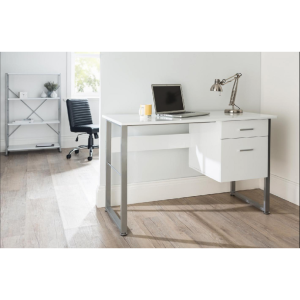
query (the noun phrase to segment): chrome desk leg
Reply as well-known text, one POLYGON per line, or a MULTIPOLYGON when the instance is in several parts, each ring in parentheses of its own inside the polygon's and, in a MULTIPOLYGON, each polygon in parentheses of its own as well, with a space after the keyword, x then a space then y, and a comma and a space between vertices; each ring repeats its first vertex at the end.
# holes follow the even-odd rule
POLYGON ((235 181, 232 181, 231 183, 230 196, 234 196, 243 201, 254 206, 262 211, 263 211, 263 213, 267 215, 270 214, 270 151, 271 143, 270 145, 271 139, 271 119, 269 119, 268 122, 268 175, 264 180, 264 201, 263 205, 261 205, 257 202, 235 191, 235 181))
POLYGON ((271 139, 271 119, 269 119, 268 122, 268 178, 267 176, 264 180, 264 208, 263 212, 266 214, 270 214, 270 157, 271 139))
POLYGON ((110 168, 111 162, 111 122, 107 121, 106 122, 106 183, 105 181, 106 189, 106 199, 105 210, 107 211, 110 206, 111 208, 111 166, 110 168))
POLYGON ((127 236, 127 126, 121 126, 121 153, 120 151, 121 159, 121 172, 119 173, 116 168, 112 166, 111 161, 111 123, 108 121, 106 121, 106 181, 106 200, 105 209, 119 229, 122 236, 127 236), (111 205, 111 169, 115 170, 121 177, 121 208, 120 219, 112 208, 111 205))
POLYGON ((127 126, 122 126, 121 129, 121 235, 127 235, 127 135, 128 137, 127 130, 127 126))
POLYGON ((235 192, 235 181, 232 181, 230 184, 230 195, 233 196, 234 196, 235 192))

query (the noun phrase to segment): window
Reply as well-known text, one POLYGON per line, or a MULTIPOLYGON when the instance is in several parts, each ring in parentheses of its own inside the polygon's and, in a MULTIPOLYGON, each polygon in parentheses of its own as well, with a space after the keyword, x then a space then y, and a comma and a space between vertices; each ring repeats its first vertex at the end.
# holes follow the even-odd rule
POLYGON ((100 52, 73 52, 71 55, 71 91, 72 97, 99 97, 100 91, 100 52))

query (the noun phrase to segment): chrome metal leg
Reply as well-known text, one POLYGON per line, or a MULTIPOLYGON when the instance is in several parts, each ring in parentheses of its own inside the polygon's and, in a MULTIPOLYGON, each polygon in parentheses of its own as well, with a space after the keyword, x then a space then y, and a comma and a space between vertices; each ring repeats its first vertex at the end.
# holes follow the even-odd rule
POLYGON ((59 93, 58 108, 58 117, 59 121, 58 128, 58 139, 59 147, 58 151, 60 152, 62 151, 61 148, 61 103, 62 99, 61 82, 61 74, 58 75, 58 80, 60 89, 59 93))
POLYGON ((9 119, 9 105, 8 100, 9 92, 9 76, 7 73, 5 76, 6 80, 5 85, 5 96, 6 100, 5 105, 5 123, 6 121, 5 130, 5 146, 6 148, 5 153, 6 157, 8 155, 9 139, 9 125, 8 127, 9 119))
POLYGON ((264 206, 263 210, 264 214, 270 214, 270 177, 268 177, 264 179, 264 206))
MULTIPOLYGON (((75 151, 79 151, 81 149, 88 149, 88 146, 86 145, 80 145, 70 151, 69 154, 70 155, 75 151)), ((94 149, 89 149, 90 151, 90 155, 92 158, 93 150, 94 149)))
POLYGON ((230 184, 230 195, 233 196, 234 196, 235 192, 235 181, 232 181, 230 184))
POLYGON ((106 175, 105 179, 106 191, 106 202, 105 207, 107 212, 108 210, 108 209, 111 205, 111 168, 109 164, 111 164, 111 123, 108 121, 106 121, 106 166, 106 175))
POLYGON ((92 157, 93 155, 93 148, 92 146, 89 150, 89 157, 92 157))
POLYGON ((127 130, 127 126, 122 126, 121 129, 121 235, 127 235, 127 135, 128 137, 127 130))
POLYGON ((263 211, 263 213, 267 215, 270 214, 270 149, 271 143, 270 145, 271 137, 271 119, 269 119, 268 122, 268 177, 264 178, 264 201, 263 205, 261 205, 257 202, 235 191, 235 182, 231 182, 231 191, 229 195, 234 196, 243 201, 254 206, 262 211, 263 211))
POLYGON ((267 176, 264 180, 264 210, 263 210, 265 214, 270 214, 270 157, 271 139, 271 119, 269 119, 268 122, 268 178, 267 176))
POLYGON ((73 149, 69 152, 69 156, 70 155, 75 151, 80 149, 75 148, 73 149))
POLYGON ((106 177, 105 181, 106 187, 106 200, 105 209, 119 229, 121 236, 127 236, 127 139, 128 133, 127 126, 121 126, 121 153, 120 151, 121 159, 121 173, 115 168, 111 165, 111 123, 108 121, 106 121, 106 177), (111 171, 112 169, 116 171, 121 177, 121 208, 120 219, 112 208, 111 205, 111 171))

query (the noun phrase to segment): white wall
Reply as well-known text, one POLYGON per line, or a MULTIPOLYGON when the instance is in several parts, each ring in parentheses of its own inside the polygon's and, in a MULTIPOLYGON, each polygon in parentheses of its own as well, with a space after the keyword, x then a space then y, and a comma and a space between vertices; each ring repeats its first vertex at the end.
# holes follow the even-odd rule
MULTIPOLYGON (((70 132, 65 100, 72 95, 67 94, 67 87, 70 85, 68 67, 68 54, 65 52, 1 52, 1 135, 1 151, 5 150, 5 88, 5 73, 61 73, 61 95, 64 100, 62 102, 62 147, 72 147, 78 145, 75 141, 76 134, 70 132)), ((10 137, 10 144, 28 144, 42 142, 52 142, 57 141, 57 135, 46 125, 44 126, 25 126, 21 127, 10 137)), ((57 77, 53 76, 16 76, 10 78, 10 85, 13 91, 17 93, 20 91, 27 91, 30 97, 38 97, 44 89, 43 84, 49 80, 57 82, 57 77)), ((56 119, 57 113, 57 101, 47 101, 37 112, 43 119, 56 119)), ((20 102, 16 103, 10 103, 10 120, 25 118, 30 114, 30 110, 20 102)), ((89 99, 94 122, 99 123, 99 99, 89 99)), ((28 101, 31 107, 36 108, 40 103, 40 101, 28 101)), ((87 137, 80 137, 80 144, 87 143, 87 137)), ((32 115, 34 119, 38 120, 38 116, 32 115)), ((10 97, 15 97, 11 93, 10 97)), ((57 128, 57 125, 52 126, 57 128)))
MULTIPOLYGON (((101 114, 126 113, 138 113, 139 104, 153 104, 151 88, 151 84, 166 84, 181 83, 187 110, 222 110, 228 107, 232 87, 231 83, 224 87, 224 91, 221 97, 216 93, 210 92, 210 88, 216 78, 227 78, 238 72, 243 74, 240 80, 236 103, 246 111, 255 112, 260 112, 260 53, 101 53, 101 114)), ((133 183, 165 180, 185 177, 200 176, 197 172, 188 167, 188 149, 175 149, 173 150, 164 150, 137 152, 130 152, 128 160, 128 182, 133 183)), ((181 133, 188 133, 188 125, 175 125, 173 126, 161 126, 137 128, 129 128, 129 135, 147 135, 181 133)), ((104 155, 105 137, 105 124, 102 120, 101 133, 101 186, 104 186, 104 176, 105 159, 104 155)), ((112 161, 115 166, 119 166, 119 154, 113 154, 112 161)), ((113 175, 113 185, 118 183, 118 177, 113 175)), ((113 135, 118 136, 120 132, 115 128, 113 135)))
POLYGON ((290 201, 299 205, 299 53, 261 53, 261 112, 271 114, 277 115, 278 119, 272 121, 271 148, 271 193, 290 201))

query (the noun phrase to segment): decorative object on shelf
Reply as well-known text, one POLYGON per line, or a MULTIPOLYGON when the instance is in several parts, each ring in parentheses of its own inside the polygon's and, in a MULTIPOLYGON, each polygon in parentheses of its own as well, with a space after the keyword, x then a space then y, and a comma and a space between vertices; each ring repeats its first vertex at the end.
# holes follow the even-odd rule
POLYGON ((44 90, 41 94, 41 98, 46 98, 47 96, 47 95, 44 90))
POLYGON ((152 111, 152 105, 140 105, 139 113, 141 121, 142 120, 149 120, 151 119, 152 111))
POLYGON ((27 92, 19 92, 19 98, 23 99, 21 98, 27 98, 27 92))
POLYGON ((45 82, 44 87, 46 87, 48 91, 48 97, 51 97, 51 93, 57 90, 59 89, 57 88, 61 87, 57 84, 53 82, 50 82, 50 81, 46 83, 45 82))
POLYGON ((223 91, 222 86, 234 80, 233 88, 232 91, 229 104, 229 105, 233 107, 230 109, 225 109, 225 113, 235 114, 236 113, 241 113, 244 111, 241 109, 236 105, 235 105, 236 93, 237 95, 238 82, 239 78, 243 75, 240 73, 238 73, 226 79, 223 79, 221 82, 219 79, 215 79, 215 83, 211 86, 210 91, 214 91, 221 92, 223 91), (235 106, 238 108, 239 109, 235 109, 235 106))
POLYGON ((50 96, 52 97, 50 98, 56 98, 58 96, 56 92, 57 91, 53 91, 50 96))

